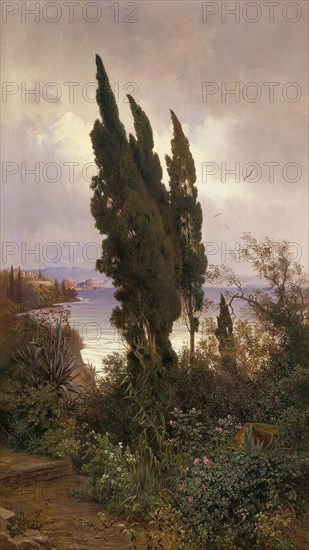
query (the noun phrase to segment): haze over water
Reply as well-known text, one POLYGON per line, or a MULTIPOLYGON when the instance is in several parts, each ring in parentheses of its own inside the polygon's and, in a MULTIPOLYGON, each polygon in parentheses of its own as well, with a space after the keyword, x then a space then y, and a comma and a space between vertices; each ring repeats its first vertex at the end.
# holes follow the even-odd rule
MULTIPOLYGON (((78 330, 82 337, 84 342, 84 348, 82 352, 83 361, 92 363, 99 370, 102 365, 102 359, 111 353, 124 351, 125 349, 117 332, 110 324, 110 317, 113 309, 118 303, 113 296, 115 289, 107 288, 102 291, 80 291, 78 297, 85 301, 78 302, 70 304, 71 312, 70 325, 78 330)), ((189 343, 189 334, 186 326, 179 321, 174 323, 173 331, 171 337, 173 347, 176 351, 180 351, 183 346, 189 343)), ((213 287, 205 289, 205 298, 212 300, 216 303, 219 303, 221 289, 213 287)), ((216 317, 217 311, 208 311, 202 315, 201 320, 205 317, 216 317)), ((203 336, 199 331, 197 340, 203 336)))

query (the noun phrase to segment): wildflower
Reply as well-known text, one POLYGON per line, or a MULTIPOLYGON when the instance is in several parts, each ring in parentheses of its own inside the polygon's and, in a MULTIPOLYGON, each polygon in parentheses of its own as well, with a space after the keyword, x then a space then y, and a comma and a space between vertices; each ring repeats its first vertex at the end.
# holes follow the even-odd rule
POLYGON ((184 484, 182 483, 178 485, 178 487, 179 491, 183 491, 184 489, 184 484))
POLYGON ((189 502, 192 503, 193 501, 193 496, 191 495, 187 497, 189 502))
POLYGON ((206 490, 206 486, 204 483, 201 487, 201 489, 204 493, 206 490))
POLYGON ((204 456, 203 459, 203 463, 207 465, 208 464, 212 464, 212 462, 208 457, 204 456))
POLYGON ((174 420, 170 420, 169 423, 172 427, 173 426, 176 424, 176 421, 174 420))
POLYGON ((200 463, 200 459, 199 458, 195 458, 193 462, 194 465, 198 465, 200 463))

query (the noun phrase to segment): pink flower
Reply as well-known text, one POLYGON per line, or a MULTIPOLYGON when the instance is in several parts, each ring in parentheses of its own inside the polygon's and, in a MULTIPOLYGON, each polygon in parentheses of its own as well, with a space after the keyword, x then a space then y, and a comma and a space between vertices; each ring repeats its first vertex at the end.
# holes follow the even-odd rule
POLYGON ((192 497, 191 495, 187 497, 189 502, 192 503, 193 501, 193 495, 192 497))
POLYGON ((198 465, 200 463, 200 459, 199 458, 195 458, 193 462, 194 465, 198 465))
POLYGON ((184 489, 184 484, 179 484, 178 487, 179 491, 183 491, 184 489))
POLYGON ((172 427, 173 426, 176 424, 176 421, 172 420, 170 420, 169 423, 172 427))
POLYGON ((206 486, 204 483, 201 487, 201 489, 204 493, 205 492, 207 487, 206 486))
POLYGON ((207 458, 209 457, 204 456, 203 459, 203 463, 206 464, 210 464, 213 462, 209 459, 207 458))

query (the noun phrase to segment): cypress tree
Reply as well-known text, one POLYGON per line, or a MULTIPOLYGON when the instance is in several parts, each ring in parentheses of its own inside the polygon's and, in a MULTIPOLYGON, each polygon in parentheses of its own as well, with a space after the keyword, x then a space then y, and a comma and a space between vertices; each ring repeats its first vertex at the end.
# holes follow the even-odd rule
POLYGON ((195 351, 195 334, 198 330, 199 324, 199 315, 202 308, 204 295, 203 286, 207 264, 204 245, 202 243, 202 225, 203 219, 201 206, 197 199, 198 192, 195 185, 196 179, 196 171, 188 140, 184 134, 180 123, 174 112, 170 111, 173 124, 173 138, 171 142, 172 157, 165 155, 170 185, 170 199, 173 215, 173 220, 181 252, 182 266, 179 287, 183 313, 186 320, 190 335, 190 352, 192 357, 195 351))
POLYGON ((19 266, 17 277, 15 288, 15 298, 16 302, 21 303, 23 298, 22 279, 20 267, 19 266))
POLYGON ((61 295, 59 282, 57 278, 56 277, 54 281, 54 286, 55 298, 57 301, 60 297, 60 295, 61 295))
POLYGON ((67 296, 67 292, 65 284, 65 280, 63 278, 61 286, 61 293, 64 298, 67 296))
MULTIPOLYGON (((96 265, 98 271, 103 272, 112 279, 117 290, 114 295, 121 304, 112 313, 112 322, 122 333, 132 351, 143 365, 149 359, 152 364, 170 348, 169 336, 174 322, 179 316, 180 308, 174 277, 174 256, 171 252, 167 236, 165 223, 155 196, 155 189, 151 190, 144 171, 136 158, 133 143, 138 145, 141 150, 153 150, 147 140, 149 136, 149 127, 144 137, 137 129, 137 139, 130 138, 131 146, 127 138, 124 127, 119 118, 118 108, 101 58, 96 56, 98 86, 97 99, 102 120, 96 120, 91 136, 98 171, 98 175, 93 178, 91 186, 94 192, 91 202, 91 210, 100 233, 107 236, 102 243, 102 255, 96 265)), ((159 172, 158 161, 156 165, 159 172)))
POLYGON ((15 301, 15 287, 14 270, 13 265, 11 265, 11 267, 9 279, 9 284, 8 295, 10 300, 15 301))
POLYGON ((223 369, 234 370, 236 367, 235 346, 234 342, 233 333, 233 324, 229 309, 223 294, 220 292, 220 312, 218 317, 217 315, 217 329, 215 333, 219 343, 219 350, 221 354, 223 369))

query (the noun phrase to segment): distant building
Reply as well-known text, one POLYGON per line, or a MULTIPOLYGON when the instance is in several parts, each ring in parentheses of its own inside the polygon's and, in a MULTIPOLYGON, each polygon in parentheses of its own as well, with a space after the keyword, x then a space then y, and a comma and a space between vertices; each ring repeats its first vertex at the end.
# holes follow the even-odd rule
MULTIPOLYGON (((35 274, 33 272, 29 271, 24 271, 23 270, 22 275, 27 281, 34 281, 36 278, 35 274)), ((15 269, 14 272, 14 278, 15 276, 15 270, 18 274, 18 270, 15 269)))

